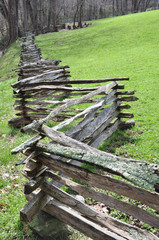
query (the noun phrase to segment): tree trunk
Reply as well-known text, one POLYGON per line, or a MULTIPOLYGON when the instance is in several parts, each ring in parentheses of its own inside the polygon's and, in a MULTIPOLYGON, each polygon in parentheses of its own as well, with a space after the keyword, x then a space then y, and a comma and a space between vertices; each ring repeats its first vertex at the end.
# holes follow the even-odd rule
POLYGON ((28 6, 31 20, 32 28, 33 28, 33 32, 36 34, 38 34, 38 26, 37 11, 37 0, 32 1, 30 0, 28 1, 27 2, 28 6))
POLYGON ((128 14, 128 0, 125 0, 125 14, 128 14))
POLYGON ((56 31, 56 0, 52 0, 52 12, 53 10, 52 19, 53 27, 53 31, 56 31))
POLYGON ((87 10, 87 16, 88 20, 92 20, 92 5, 90 3, 87 10))
POLYGON ((77 2, 76 9, 74 14, 73 23, 73 28, 76 28, 76 20, 79 9, 79 4, 77 0, 77 2))
POLYGON ((23 0, 23 7, 24 21, 24 25, 23 23, 24 27, 24 32, 27 32, 29 30, 28 21, 28 16, 27 11, 26 0, 23 0))
POLYGON ((123 15, 124 14, 123 7, 123 0, 121 0, 121 5, 120 3, 121 7, 121 14, 123 15))
POLYGON ((116 0, 116 4, 117 12, 117 16, 120 15, 119 4, 119 0, 116 0))
POLYGON ((83 12, 84 0, 82 0, 80 4, 79 12, 79 16, 78 25, 81 29, 82 27, 82 22, 83 12))
POLYGON ((18 0, 8 0, 8 14, 9 12, 8 16, 9 32, 9 43, 13 42, 14 41, 18 38, 18 0))
POLYGON ((51 5, 52 7, 52 0, 49 0, 49 6, 48 13, 48 17, 47 30, 50 31, 51 17, 52 9, 51 5))
POLYGON ((48 31, 56 31, 56 10, 57 4, 56 0, 49 0, 49 5, 48 20, 47 27, 48 31), (52 23, 52 28, 51 26, 52 23))
POLYGON ((112 13, 114 18, 115 14, 115 0, 113 0, 112 13))
POLYGON ((2 15, 5 19, 6 20, 8 21, 8 11, 7 2, 5 0, 1 0, 0 3, 0 11, 2 15))
MULTIPOLYGON (((144 10, 145 12, 148 7, 150 2, 150 0, 145 0, 145 6, 144 10)), ((158 4, 159 4, 159 0, 158 0, 158 4)))

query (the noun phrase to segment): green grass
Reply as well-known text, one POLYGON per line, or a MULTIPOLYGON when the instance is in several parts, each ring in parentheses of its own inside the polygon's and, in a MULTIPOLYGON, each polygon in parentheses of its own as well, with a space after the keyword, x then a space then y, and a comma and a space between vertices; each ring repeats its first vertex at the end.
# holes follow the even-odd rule
MULTIPOLYGON (((18 130, 17 130, 12 127, 8 126, 8 120, 15 116, 13 108, 14 99, 13 98, 13 92, 10 84, 16 81, 16 78, 5 80, 0 82, 0 144, 0 153, 1 151, 0 160, 0 230, 0 240, 13 239, 28 239, 26 238, 32 239, 32 234, 26 225, 21 223, 19 217, 19 213, 20 209, 24 206, 26 202, 25 197, 23 193, 23 187, 26 180, 22 177, 21 173, 22 167, 15 167, 15 163, 22 159, 22 154, 15 156, 11 155, 11 149, 17 146, 30 137, 29 133, 25 136, 18 130)), ((11 74, 10 73, 6 71, 7 75, 11 74)), ((4 74, 5 72, 3 68, 4 74)))
POLYGON ((17 67, 20 60, 20 54, 21 50, 20 45, 21 42, 18 39, 17 41, 11 44, 10 47, 7 48, 5 53, 0 59, 0 81, 11 78, 17 75, 18 74, 14 73, 16 72, 11 70, 17 67))
MULTIPOLYGON (((117 131, 113 136, 103 143, 100 149, 114 153, 119 155, 131 157, 152 162, 158 162, 159 156, 159 93, 159 83, 158 46, 159 42, 158 38, 159 32, 158 24, 159 20, 159 11, 149 12, 93 21, 92 27, 77 30, 41 35, 36 38, 36 42, 42 51, 43 58, 52 59, 61 59, 63 65, 66 64, 70 66, 72 79, 103 78, 114 77, 130 77, 130 81, 124 82, 127 90, 136 90, 136 95, 140 100, 131 104, 131 112, 134 112, 136 125, 133 129, 125 131, 117 131)), ((0 229, 0 239, 32 239, 31 234, 19 221, 19 211, 26 201, 23 192, 24 178, 20 175, 21 167, 14 168, 15 163, 21 159, 22 155, 12 156, 10 150, 30 137, 30 134, 26 135, 8 126, 8 120, 16 115, 13 108, 14 98, 10 84, 17 80, 16 76, 12 69, 18 66, 20 52, 19 41, 10 46, 4 56, 0 60, 0 150, 1 154, 0 159, 1 164, 0 173, 0 229)), ((82 239, 81 235, 77 234, 73 239, 82 239)))
MULTIPOLYGON (((138 159, 143 159, 149 161, 157 160, 159 153, 159 131, 158 127, 159 115, 159 96, 158 92, 159 86, 159 73, 158 56, 157 52, 159 40, 158 41, 159 30, 158 26, 159 16, 159 10, 150 12, 135 14, 113 18, 105 19, 94 21, 91 27, 78 30, 49 34, 41 35, 36 38, 36 42, 42 50, 42 54, 44 58, 53 59, 62 59, 62 64, 68 64, 71 69, 72 79, 79 79, 113 77, 129 77, 131 81, 125 82, 127 90, 136 90, 136 95, 139 99, 139 102, 131 103, 132 107, 131 111, 135 114, 136 126, 128 141, 122 146, 113 150, 114 153, 131 156, 138 159)), ((110 139, 101 150, 110 150, 109 145, 113 143, 110 139)), ((118 131, 118 134, 123 138, 122 133, 118 131)))

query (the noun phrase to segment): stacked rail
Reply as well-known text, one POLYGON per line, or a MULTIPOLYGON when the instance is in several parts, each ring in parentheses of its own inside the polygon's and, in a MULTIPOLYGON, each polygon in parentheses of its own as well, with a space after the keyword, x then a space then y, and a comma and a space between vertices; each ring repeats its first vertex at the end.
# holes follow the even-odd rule
POLYGON ((21 221, 30 222, 41 209, 54 216, 94 239, 142 239, 149 240, 158 239, 155 235, 131 225, 122 222, 89 206, 84 202, 77 199, 75 195, 82 195, 86 199, 88 198, 123 212, 135 218, 156 228, 159 228, 159 219, 157 214, 153 214, 146 210, 146 205, 158 212, 159 210, 159 177, 158 173, 159 169, 157 165, 130 159, 121 158, 105 152, 100 151, 96 149, 106 137, 114 131, 116 126, 122 122, 121 116, 117 109, 124 108, 123 99, 122 94, 116 94, 118 91, 118 83, 113 81, 90 92, 80 98, 72 99, 57 107, 45 118, 34 122, 23 128, 23 132, 30 130, 35 130, 38 134, 13 150, 12 155, 22 151, 25 157, 18 164, 26 163, 22 174, 30 181, 25 184, 24 191, 28 200, 28 202, 21 211, 21 221), (97 100, 78 113, 53 127, 49 127, 45 124, 57 116, 63 111, 73 107, 79 108, 80 104, 86 106, 84 103, 88 100, 94 99, 97 100), (56 185, 57 182, 68 187, 74 191, 74 195, 69 194, 56 185), (140 207, 131 203, 132 199, 141 202, 145 207, 140 207), (93 172, 88 170, 88 166, 94 166, 93 172), (117 198, 113 197, 110 193, 117 193, 117 198), (115 179, 115 175, 120 176, 122 180, 115 179), (114 118, 109 122, 110 119, 114 112, 114 118), (125 196, 122 200, 118 196, 125 196), (59 175, 58 172, 64 174, 64 176, 59 175), (115 97, 115 102, 111 100, 115 97))
POLYGON ((23 39, 23 43, 21 45, 22 49, 21 54, 21 60, 19 64, 19 67, 15 69, 18 73, 19 77, 17 83, 13 84, 12 86, 14 89, 13 93, 13 97, 16 99, 14 105, 14 109, 20 111, 16 113, 17 117, 9 120, 9 124, 13 125, 15 127, 20 127, 30 123, 31 122, 36 119, 44 118, 48 114, 49 110, 48 107, 44 107, 47 105, 43 100, 48 100, 54 98, 55 91, 48 89, 40 88, 41 82, 49 79, 52 85, 55 79, 59 81, 62 80, 67 80, 69 75, 69 66, 59 66, 60 60, 45 60, 41 58, 41 52, 35 43, 35 39, 33 34, 27 33, 23 39), (28 88, 29 86, 33 89, 30 91, 25 91, 25 88, 28 88), (37 91, 36 87, 39 87, 39 90, 37 91), (25 85, 22 87, 23 83, 25 85))
POLYGON ((87 205, 84 201, 77 199, 76 195, 79 194, 83 196, 85 200, 89 198, 104 205, 121 211, 155 228, 159 228, 159 219, 157 214, 159 211, 159 168, 157 165, 130 159, 121 158, 108 153, 97 150, 100 145, 119 128, 126 128, 135 124, 134 120, 127 120, 134 117, 132 113, 124 111, 130 108, 129 102, 138 100, 134 95, 134 91, 124 91, 124 84, 119 84, 118 81, 126 81, 130 79, 126 78, 112 78, 85 80, 69 80, 69 66, 59 66, 60 61, 56 61, 42 60, 40 51, 35 44, 33 35, 27 34, 24 40, 22 47, 21 61, 18 68, 19 76, 18 82, 11 85, 14 89, 15 106, 16 114, 19 118, 12 119, 8 122, 16 126, 22 126, 27 125, 21 130, 24 132, 31 130, 38 134, 11 151, 14 154, 22 152, 25 157, 16 165, 25 164, 22 174, 29 180, 25 185, 24 190, 28 202, 21 211, 21 221, 30 222, 41 209, 47 212, 53 216, 68 224, 92 238, 97 240, 108 239, 131 239, 157 240, 156 236, 129 224, 124 223, 87 205), (69 194, 61 189, 57 183, 69 187, 74 191, 74 195, 69 194), (141 207, 132 203, 134 200, 142 203, 141 207), (153 214, 147 211, 147 207, 152 209, 153 214), (116 176, 120 176, 121 180, 117 180, 116 176), (117 197, 113 197, 111 193, 115 193, 117 197), (49 122, 49 126, 45 125, 49 122), (93 167, 93 171, 89 170, 93 167))
MULTIPOLYGON (((78 125, 71 130, 67 130, 67 134, 80 141, 87 142, 92 146, 97 147, 107 138, 120 127, 125 128, 130 127, 136 123, 132 120, 126 120, 134 117, 133 113, 127 112, 123 112, 124 109, 129 109, 130 105, 126 102, 135 101, 139 99, 134 96, 133 97, 134 91, 121 91, 120 89, 125 86, 117 83, 119 82, 113 81, 106 85, 99 87, 94 87, 90 88, 86 87, 77 87, 67 86, 67 85, 67 81, 63 81, 66 85, 66 86, 61 86, 61 81, 56 80, 52 83, 55 85, 43 86, 56 92, 55 93, 54 99, 43 101, 42 100, 41 104, 51 104, 51 106, 45 114, 45 118, 41 118, 40 121, 44 122, 51 118, 55 125, 55 122, 62 122, 54 128, 58 129, 66 127, 76 121, 79 121, 78 125), (61 99, 62 96, 65 99, 61 99), (88 112, 90 114, 87 116, 88 112), (85 115, 87 117, 85 120, 85 115)), ((23 83, 21 92, 24 89, 29 92, 35 89, 29 85, 29 88, 25 88, 23 83)), ((47 109, 41 106, 38 110, 42 111, 47 109)), ((104 79, 105 82, 109 82, 109 79, 104 79)), ((38 85, 37 90, 38 90, 42 87, 38 85)), ((79 80, 76 82, 84 82, 83 80, 79 80)), ((96 82, 96 79, 91 81, 96 82)), ((68 82, 74 82, 73 80, 68 82)))
POLYGON ((24 65, 29 63, 32 62, 37 62, 41 60, 41 52, 40 47, 39 49, 35 43, 35 37, 34 35, 30 33, 26 33, 24 37, 21 39, 23 39, 23 43, 21 44, 22 50, 20 55, 21 61, 20 60, 20 65, 24 65))
MULTIPOLYGON (((129 78, 120 78, 79 80, 69 80, 70 75, 69 66, 59 66, 60 60, 45 60, 41 59, 40 50, 35 43, 34 35, 27 33, 23 40, 21 56, 21 61, 18 68, 16 70, 19 74, 18 82, 12 84, 13 90, 13 97, 16 99, 14 105, 15 113, 17 117, 9 120, 9 124, 10 124, 16 127, 21 127, 26 125, 35 120, 46 118, 49 113, 55 108, 64 104, 71 99, 78 98, 98 89, 99 85, 113 81, 114 83, 121 80, 125 82, 129 78), (90 83, 92 87, 88 87, 90 83)), ((117 84, 108 98, 111 98, 106 102, 118 102, 126 101, 127 102, 135 100, 137 99, 132 96, 135 91, 117 91, 120 89, 124 89, 124 85, 117 84)), ((122 109, 130 108, 130 105, 118 106, 114 103, 114 107, 109 109, 110 114, 114 114, 111 119, 115 117, 122 118, 133 118, 133 113, 122 113, 122 109), (114 108, 117 111, 114 113, 114 108)), ((61 113, 54 118, 54 121, 59 122, 71 117, 82 111, 82 106, 78 109, 71 109, 62 111, 61 113)), ((99 100, 94 98, 89 98, 85 100, 88 105, 99 100)), ((129 122, 125 122, 124 126, 134 125, 134 121, 129 122)))

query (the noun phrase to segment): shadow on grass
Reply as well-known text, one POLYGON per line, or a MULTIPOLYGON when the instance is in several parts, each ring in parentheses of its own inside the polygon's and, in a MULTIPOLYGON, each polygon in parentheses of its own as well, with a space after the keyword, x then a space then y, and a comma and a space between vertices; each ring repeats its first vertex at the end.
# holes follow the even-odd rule
POLYGON ((106 140, 100 145, 99 150, 107 152, 118 155, 126 157, 130 157, 130 156, 126 154, 127 152, 125 151, 125 154, 123 150, 119 151, 121 150, 119 149, 125 145, 137 145, 139 143, 140 139, 139 134, 141 134, 142 133, 138 133, 135 129, 131 128, 133 129, 121 130, 118 129, 111 137, 110 137, 106 140), (116 152, 117 148, 119 150, 117 154, 116 152))

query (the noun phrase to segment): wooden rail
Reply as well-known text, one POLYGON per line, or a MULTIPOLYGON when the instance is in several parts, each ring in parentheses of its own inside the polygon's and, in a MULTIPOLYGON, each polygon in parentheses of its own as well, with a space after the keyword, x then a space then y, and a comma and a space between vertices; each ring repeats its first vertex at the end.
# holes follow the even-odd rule
MULTIPOLYGON (((18 82, 12 84, 13 90, 13 96, 15 99, 14 108, 17 112, 16 113, 17 117, 9 120, 9 124, 10 124, 16 127, 22 127, 34 121, 34 120, 45 119, 54 108, 63 105, 71 99, 78 98, 82 96, 86 96, 85 103, 90 104, 99 100, 90 95, 86 95, 99 88, 97 84, 114 82, 113 90, 107 98, 107 104, 113 102, 120 102, 124 101, 128 102, 138 99, 131 95, 134 95, 134 91, 119 91, 120 89, 124 89, 124 85, 119 85, 116 81, 126 81, 130 78, 112 78, 96 79, 74 80, 69 80, 70 75, 69 66, 59 66, 60 60, 45 60, 41 59, 40 49, 37 46, 33 35, 27 33, 23 39, 21 57, 21 61, 18 68, 16 70, 19 74, 18 82), (83 87, 83 84, 91 84, 95 86, 91 87, 83 87)), ((56 115, 55 121, 59 122, 74 116, 78 112, 82 111, 82 109, 79 105, 79 109, 75 110, 61 111, 60 115, 56 115)), ((132 114, 121 113, 122 109, 131 107, 128 105, 120 106, 115 105, 115 106, 108 110, 111 111, 116 107, 116 115, 120 114, 120 118, 133 118, 132 114)), ((104 94, 104 91, 99 93, 100 94, 104 94)), ((122 126, 126 126, 126 123, 122 126)))
POLYGON ((122 120, 118 109, 129 108, 121 102, 121 94, 116 94, 118 91, 116 82, 112 82, 85 95, 80 98, 72 99, 57 107, 44 119, 35 121, 22 129, 24 132, 31 129, 38 131, 39 135, 25 142, 18 147, 12 150, 12 155, 21 152, 26 156, 19 164, 26 163, 23 172, 24 176, 30 180, 25 186, 25 193, 29 201, 25 207, 21 210, 21 220, 26 221, 31 221, 41 208, 63 221, 86 234, 94 239, 157 239, 157 237, 145 231, 110 217, 109 215, 96 211, 83 202, 79 201, 73 196, 56 187, 55 181, 70 188, 85 198, 90 198, 105 205, 119 210, 156 228, 159 227, 158 216, 149 212, 144 209, 130 203, 128 199, 134 199, 159 212, 159 200, 158 196, 159 187, 158 166, 130 159, 124 159, 95 149, 120 126, 122 120), (91 97, 97 100, 81 112, 51 128, 45 125, 49 121, 57 116, 63 111, 73 106, 77 109, 78 104, 81 104, 91 97), (96 167, 95 173, 83 168, 83 163, 92 164, 96 167), (109 192, 113 192, 120 196, 125 196, 125 200, 121 200, 110 195, 109 192), (72 181, 67 177, 81 181, 84 185, 72 181), (122 176, 123 180, 118 180, 114 178, 114 175, 122 176), (51 139, 50 143, 44 143, 44 138, 51 139), (101 93, 106 95, 99 98, 94 98, 101 95, 101 93), (134 184, 126 183, 124 179, 126 179, 134 184), (63 173, 66 177, 57 174, 57 172, 63 173), (51 178, 53 182, 47 182, 51 178), (113 102, 114 96, 116 100, 113 102))
POLYGON ((56 187, 55 181, 71 188, 76 194, 80 194, 86 199, 92 199, 105 205, 123 212, 131 216, 156 228, 159 228, 159 220, 158 216, 147 211, 146 207, 142 208, 129 202, 133 199, 141 202, 144 206, 148 206, 158 212, 159 210, 159 178, 158 174, 159 166, 131 159, 125 159, 95 149, 119 127, 122 121, 120 114, 116 109, 123 109, 125 105, 121 100, 121 95, 116 93, 118 92, 117 83, 113 81, 85 95, 80 98, 72 99, 57 107, 44 119, 35 121, 29 125, 23 128, 24 132, 31 129, 36 130, 39 134, 12 150, 12 155, 22 151, 26 157, 17 164, 26 163, 23 172, 24 176, 30 181, 25 184, 25 193, 29 201, 21 211, 21 220, 26 221, 31 221, 36 214, 42 209, 47 212, 86 234, 94 239, 158 239, 155 235, 115 219, 92 208, 85 203, 80 201, 73 196, 65 192, 60 188, 56 187), (98 99, 81 112, 51 128, 45 125, 49 121, 57 116, 63 111, 73 106, 77 109, 80 104, 91 98, 98 99), (83 163, 95 166, 94 172, 91 172, 83 167, 83 163), (71 180, 67 177, 81 181, 82 185, 71 180), (119 175, 123 180, 117 180, 113 175, 119 175), (111 196, 110 192, 117 194, 117 198, 111 196), (120 200, 120 196, 125 196, 125 200, 120 200), (49 138, 51 142, 42 140, 49 138), (64 176, 58 175, 57 172, 64 174, 64 176), (133 183, 133 185, 125 181, 124 179, 133 183), (99 98, 100 94, 106 95, 99 98), (52 181, 47 182, 51 177, 52 181), (113 100, 115 95, 115 103, 113 100))
POLYGON ((41 52, 40 47, 39 49, 35 43, 35 40, 34 35, 30 33, 26 33, 24 37, 23 38, 23 43, 21 44, 22 50, 20 56, 21 58, 20 65, 24 65, 30 63, 30 62, 34 63, 32 62, 37 62, 41 60, 41 52))
POLYGON ((139 100, 134 95, 134 91, 123 91, 125 85, 121 85, 116 81, 125 80, 129 78, 124 78, 81 80, 68 80, 69 74, 68 66, 59 67, 59 62, 41 60, 37 63, 24 64, 20 71, 23 76, 18 82, 12 85, 14 89, 14 97, 17 99, 15 103, 17 110, 20 110, 19 115, 28 120, 29 125, 22 127, 23 132, 30 130, 36 131, 37 135, 23 143, 19 146, 12 150, 12 154, 23 153, 25 157, 16 165, 25 164, 22 174, 29 180, 25 185, 24 189, 28 202, 20 212, 21 220, 29 223, 41 209, 54 216, 94 239, 135 239, 154 240, 158 239, 156 236, 135 226, 120 221, 91 207, 84 201, 79 200, 75 195, 79 194, 87 199, 102 203, 107 207, 114 208, 127 214, 155 228, 159 228, 159 219, 158 215, 159 209, 159 166, 131 159, 127 159, 115 156, 111 154, 97 150, 101 143, 110 136, 119 128, 131 127, 135 121, 125 121, 126 119, 133 118, 133 114, 128 112, 123 112, 123 109, 129 109, 130 105, 127 102, 139 100), (69 187, 74 191, 74 195, 69 194, 58 187, 56 183, 69 187), (95 83, 95 87, 81 87, 86 83, 95 83), (154 213, 150 213, 147 209, 147 207, 151 208, 154 213), (104 83, 107 85, 96 86, 97 83, 104 83), (47 126, 47 122, 52 123, 52 127, 47 126), (134 200, 142 204, 133 204, 134 200), (94 166, 93 171, 89 170, 91 166, 94 166), (120 180, 115 176, 120 176, 120 180), (115 198, 112 193, 116 194, 115 198))
MULTIPOLYGON (((17 83, 12 84, 13 89, 14 87, 13 96, 16 99, 14 105, 14 109, 19 111, 16 114, 17 117, 9 120, 9 124, 13 125, 15 127, 19 127, 24 126, 29 123, 36 119, 43 118, 50 112, 48 108, 50 105, 44 101, 52 99, 57 98, 55 90, 44 87, 42 85, 49 87, 50 84, 53 85, 53 81, 56 80, 60 81, 63 80, 67 81, 69 74, 69 66, 59 66, 60 60, 45 60, 41 58, 41 52, 35 43, 34 35, 29 33, 23 38, 23 42, 21 45, 22 49, 21 54, 21 60, 19 64, 19 67, 15 69, 19 75, 17 83)), ((61 84, 63 86, 67 86, 67 84, 61 84)), ((62 94, 65 96, 65 93, 62 94)), ((63 92, 63 90, 60 91, 63 92)))

